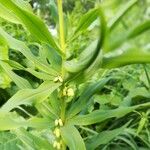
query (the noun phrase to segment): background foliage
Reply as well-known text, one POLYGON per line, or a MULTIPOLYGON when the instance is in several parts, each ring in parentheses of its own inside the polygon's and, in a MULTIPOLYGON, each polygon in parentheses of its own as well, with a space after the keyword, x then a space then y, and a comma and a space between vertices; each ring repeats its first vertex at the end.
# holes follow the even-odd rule
POLYGON ((102 0, 104 1, 96 0, 63 0, 64 20, 64 33, 66 45, 66 55, 65 62, 61 51, 59 19, 57 1, 53 0, 36 0, 30 1, 31 6, 25 1, 10 0, 7 4, 2 0, 0 0, 0 103, 0 150, 45 150, 49 149, 92 150, 131 150, 150 150, 150 101, 150 65, 146 62, 150 62, 150 35, 150 0, 102 0), (62 82, 62 67, 67 70, 62 82), (100 53, 96 53, 98 45, 98 51, 101 47, 100 53), (99 37, 100 45, 96 44, 99 37), (108 26, 111 31, 105 30, 108 26), (120 16, 125 9, 127 11, 120 16), (104 21, 101 11, 104 13, 104 21), (95 49, 95 55, 92 54, 95 49), (100 17, 100 21, 96 18, 100 17), (89 56, 93 56, 91 60, 89 56), (61 119, 59 123, 56 122, 61 119), (99 4, 101 9, 99 10, 99 4))

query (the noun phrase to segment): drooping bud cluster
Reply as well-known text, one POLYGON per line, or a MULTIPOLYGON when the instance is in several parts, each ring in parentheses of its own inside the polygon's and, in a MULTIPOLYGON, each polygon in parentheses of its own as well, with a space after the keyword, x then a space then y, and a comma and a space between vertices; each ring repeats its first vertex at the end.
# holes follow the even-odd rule
POLYGON ((56 137, 56 139, 53 143, 53 147, 59 150, 60 150, 62 146, 62 142, 60 138, 61 138, 60 126, 61 128, 63 125, 63 123, 61 119, 56 119, 55 122, 55 127, 54 132, 53 132, 56 137))
POLYGON ((55 77, 53 81, 56 82, 61 82, 62 84, 63 80, 61 76, 56 76, 58 77, 55 77))
POLYGON ((55 126, 61 126, 59 127, 63 126, 63 123, 61 119, 56 119, 55 122, 55 126))
POLYGON ((74 90, 71 88, 67 88, 66 86, 63 90, 63 96, 73 97, 74 95, 74 90))
POLYGON ((54 140, 53 147, 58 149, 59 150, 61 149, 61 144, 59 142, 55 141, 54 140))

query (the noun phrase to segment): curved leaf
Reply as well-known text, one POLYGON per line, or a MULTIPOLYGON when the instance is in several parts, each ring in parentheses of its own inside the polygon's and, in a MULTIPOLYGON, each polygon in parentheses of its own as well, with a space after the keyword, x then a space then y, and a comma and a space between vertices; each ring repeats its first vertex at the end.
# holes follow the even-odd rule
POLYGON ((86 150, 84 142, 80 134, 77 129, 73 126, 63 126, 65 127, 61 128, 61 134, 63 139, 65 143, 69 148, 71 150, 86 150))
POLYGON ((93 95, 94 94, 98 91, 100 91, 104 86, 110 79, 111 78, 106 78, 108 79, 104 79, 99 81, 95 83, 90 84, 87 88, 86 86, 86 88, 79 98, 72 106, 68 111, 67 114, 68 118, 70 118, 74 116, 78 113, 84 108, 85 108, 87 103, 88 103, 89 100, 93 95))
POLYGON ((21 22, 11 11, 7 9, 1 4, 0 5, 0 17, 9 21, 16 24, 21 24, 21 22))
POLYGON ((108 22, 108 26, 110 31, 117 25, 125 14, 139 1, 137 0, 130 0, 124 7, 124 4, 122 8, 120 8, 120 9, 116 14, 114 18, 113 18, 108 22))
POLYGON ((13 134, 9 132, 0 132, 0 149, 3 150, 20 150, 18 146, 18 145, 20 142, 20 141, 15 134, 13 134))
POLYGON ((110 57, 108 54, 104 55, 101 67, 104 68, 114 68, 123 66, 132 64, 145 63, 150 63, 150 52, 133 48, 134 49, 129 49, 125 51, 120 54, 119 54, 116 52, 115 52, 111 54, 110 53, 110 57))
POLYGON ((53 48, 54 48, 60 53, 62 52, 59 49, 52 36, 49 32, 47 28, 43 22, 42 20, 32 13, 23 9, 19 6, 18 6, 11 0, 7 1, 7 4, 5 1, 1 0, 0 0, 0 4, 1 4, 9 10, 13 12, 22 22, 33 36, 40 41, 46 43, 50 44, 53 48))
POLYGON ((2 61, 0 61, 0 65, 8 76, 9 76, 12 81, 14 81, 15 84, 21 89, 32 88, 31 84, 25 79, 19 76, 13 72, 11 67, 6 63, 2 61))
POLYGON ((65 69, 69 72, 74 73, 78 72, 85 69, 94 61, 98 54, 103 44, 105 38, 106 26, 105 19, 101 8, 100 7, 96 9, 95 9, 89 13, 86 14, 81 21, 82 24, 77 28, 80 32, 81 29, 81 31, 86 28, 98 17, 99 17, 100 23, 100 29, 99 40, 94 41, 94 42, 81 53, 79 58, 66 61, 64 64, 65 69), (91 19, 93 20, 90 20, 91 19))
POLYGON ((7 41, 7 45, 11 48, 17 50, 23 54, 26 58, 34 63, 35 63, 36 67, 49 74, 55 77, 58 74, 56 70, 50 67, 51 66, 41 62, 38 58, 34 56, 30 50, 26 45, 25 43, 16 39, 15 39, 12 37, 1 28, 0 29, 0 35, 7 41))
POLYGON ((116 109, 110 110, 97 110, 92 112, 92 113, 85 115, 80 115, 76 116, 69 120, 68 119, 68 124, 77 125, 89 125, 102 122, 103 121, 107 119, 109 119, 115 117, 119 118, 122 117, 127 114, 131 112, 137 108, 135 107, 121 107, 116 109))
POLYGON ((34 117, 27 120, 26 120, 18 115, 14 112, 9 112, 3 113, 5 112, 0 112, 0 120, 1 124, 0 127, 0 131, 11 130, 17 129, 21 127, 29 127, 41 129, 44 128, 50 128, 54 126, 54 122, 53 124, 52 121, 49 120, 44 118, 38 118, 34 117))
POLYGON ((25 149, 30 150, 34 150, 32 149, 37 150, 35 149, 40 150, 55 150, 52 145, 48 140, 44 140, 46 139, 42 137, 39 136, 41 135, 35 134, 30 132, 25 130, 26 129, 21 128, 23 129, 17 130, 15 132, 19 138, 23 143, 25 147, 25 149))
POLYGON ((90 138, 86 140, 86 146, 87 150, 94 150, 99 146, 104 144, 108 144, 111 140, 115 139, 118 135, 123 133, 125 131, 127 124, 119 128, 112 130, 103 131, 100 133, 96 135, 95 135, 90 138))
POLYGON ((45 82, 40 86, 36 89, 24 89, 19 91, 13 96, 1 107, 0 112, 8 112, 14 108, 15 108, 20 105, 30 105, 34 103, 44 101, 54 90, 58 88, 61 84, 58 83, 48 82, 49 81, 45 82))
POLYGON ((116 49, 117 47, 121 46, 121 45, 129 40, 131 40, 144 33, 149 30, 150 30, 150 20, 147 20, 135 26, 124 33, 123 34, 122 36, 116 37, 116 41, 109 44, 108 46, 109 47, 103 50, 107 51, 112 51, 116 49))

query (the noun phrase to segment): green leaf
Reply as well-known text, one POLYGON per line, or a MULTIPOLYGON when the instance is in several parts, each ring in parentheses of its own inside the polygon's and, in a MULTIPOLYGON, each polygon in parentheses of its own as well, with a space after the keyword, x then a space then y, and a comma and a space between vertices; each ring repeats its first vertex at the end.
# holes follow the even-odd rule
POLYGON ((54 77, 44 72, 38 71, 36 71, 32 68, 26 68, 17 62, 16 62, 12 60, 7 60, 3 61, 6 62, 15 70, 23 70, 28 72, 31 73, 31 74, 39 79, 44 80, 44 81, 47 80, 53 81, 54 79, 54 77))
POLYGON ((50 3, 50 9, 53 20, 54 18, 55 23, 58 23, 59 19, 57 6, 54 0, 51 0, 50 3))
POLYGON ((1 107, 0 111, 4 112, 8 112, 14 108, 15 108, 20 105, 32 105, 33 103, 37 103, 43 101, 56 89, 61 85, 60 83, 56 83, 50 82, 46 81, 48 82, 45 82, 40 86, 36 89, 24 89, 19 91, 13 96, 1 107))
POLYGON ((110 32, 114 27, 115 29, 115 27, 120 21, 125 14, 139 1, 137 0, 129 0, 131 1, 127 2, 125 6, 123 5, 121 9, 120 7, 120 10, 116 13, 115 17, 111 19, 108 23, 108 25, 110 32))
POLYGON ((148 120, 148 119, 145 113, 144 114, 143 112, 142 117, 139 122, 137 130, 136 134, 137 133, 138 134, 142 131, 146 124, 148 120))
POLYGON ((44 44, 43 43, 42 48, 40 52, 40 55, 41 59, 47 61, 48 60, 54 69, 55 68, 59 73, 61 70, 62 62, 62 58, 61 57, 53 48, 46 44, 44 44))
POLYGON ((34 56, 30 50, 26 45, 25 43, 16 39, 15 39, 12 37, 1 28, 0 29, 0 34, 6 41, 9 47, 13 49, 17 50, 23 54, 26 58, 34 63, 35 63, 36 67, 39 69, 40 69, 45 72, 53 76, 54 77, 58 75, 57 71, 54 69, 50 67, 50 65, 45 64, 41 62, 38 58, 34 56))
POLYGON ((0 45, 0 60, 8 60, 8 46, 7 45, 3 46, 0 45))
POLYGON ((74 116, 78 113, 84 108, 86 107, 86 105, 91 97, 97 92, 101 90, 104 86, 110 79, 111 78, 105 78, 107 79, 99 80, 98 82, 90 84, 87 88, 86 86, 86 88, 79 98, 72 106, 68 111, 67 114, 68 117, 70 118, 74 116))
POLYGON ((129 39, 131 39, 138 36, 139 35, 147 31, 148 30, 150 30, 150 20, 147 20, 145 21, 140 24, 136 26, 132 29, 131 30, 128 34, 127 37, 129 39))
POLYGON ((39 103, 38 102, 35 106, 39 113, 45 118, 51 119, 56 120, 54 119, 59 118, 59 114, 57 115, 50 104, 46 101, 45 102, 39 103))
POLYGON ((121 46, 121 45, 129 40, 131 40, 144 33, 150 29, 150 20, 147 20, 135 26, 124 33, 123 32, 122 36, 116 37, 116 41, 109 44, 108 46, 109 47, 104 50, 106 51, 112 51, 116 49, 116 48, 121 46))
POLYGON ((9 132, 0 132, 0 149, 3 150, 20 150, 18 146, 19 143, 20 145, 20 141, 16 135, 9 132))
POLYGON ((60 111, 61 107, 60 109, 61 103, 61 102, 59 98, 58 97, 58 91, 55 90, 50 96, 49 99, 50 103, 52 107, 55 112, 55 114, 57 114, 59 116, 61 109, 60 111))
POLYGON ((126 50, 121 52, 121 54, 118 53, 120 52, 114 52, 110 54, 105 54, 103 58, 102 65, 101 67, 104 68, 114 68, 123 66, 132 64, 145 63, 150 63, 150 52, 148 51, 142 50, 141 48, 141 50, 137 48, 130 48, 126 50))
MULTIPOLYGON (((0 66, 0 88, 4 89, 10 87, 11 83, 11 81, 12 81, 9 77, 0 66)), ((4 95, 5 95, 5 94, 4 93, 4 95)))
POLYGON ((21 24, 21 22, 11 11, 7 9, 1 4, 0 5, 0 17, 9 21, 16 24, 21 24))
POLYGON ((24 145, 27 149, 28 150, 37 150, 35 149, 40 150, 55 150, 50 142, 36 133, 37 134, 31 133, 29 132, 22 128, 23 129, 17 130, 15 132, 24 145))
POLYGON ((16 85, 21 89, 32 88, 31 84, 25 79, 19 76, 13 72, 11 67, 6 63, 2 61, 0 61, 0 65, 8 76, 9 76, 10 79, 15 82, 16 85))
POLYGON ((78 25, 75 31, 74 36, 75 36, 80 33, 87 29, 97 18, 99 15, 102 17, 101 14, 102 16, 102 11, 100 7, 96 8, 95 8, 89 11, 85 14, 84 14, 80 20, 78 25))
POLYGON ((50 128, 54 126, 54 122, 51 122, 51 120, 43 118, 41 118, 33 117, 27 120, 24 119, 14 112, 0 112, 0 123, 1 121, 0 131, 11 130, 17 129, 21 127, 30 127, 40 129, 50 128))
POLYGON ((93 42, 84 50, 83 51, 77 59, 67 60, 64 64, 65 69, 69 72, 74 73, 81 71, 82 71, 88 67, 95 59, 99 53, 103 44, 105 38, 106 26, 105 19, 102 11, 100 7, 98 8, 93 10, 86 14, 85 15, 81 20, 81 23, 79 23, 79 27, 77 27, 75 34, 80 31, 80 32, 87 28, 95 19, 99 18, 100 24, 100 29, 99 40, 96 40, 93 42))
POLYGON ((49 32, 47 28, 43 22, 42 20, 32 13, 23 9, 19 6, 18 6, 13 2, 12 1, 12 0, 7 1, 7 4, 5 1, 1 0, 0 1, 0 3, 5 7, 16 15, 22 22, 32 35, 37 39, 42 42, 49 44, 54 48, 60 53, 62 52, 59 49, 52 36, 49 32))
POLYGON ((122 136, 120 136, 119 135, 118 140, 120 140, 128 144, 132 149, 133 150, 137 150, 137 145, 136 145, 132 142, 126 138, 122 136))
POLYGON ((77 129, 73 126, 68 126, 70 125, 66 126, 65 126, 61 128, 61 134, 63 139, 65 143, 69 148, 71 150, 86 150, 84 142, 80 134, 77 129))
POLYGON ((123 133, 124 132, 127 125, 127 124, 119 128, 112 130, 103 131, 100 133, 91 137, 92 138, 87 139, 85 143, 86 143, 86 146, 87 150, 95 150, 98 146, 102 145, 107 144, 114 139, 119 135, 123 133))
POLYGON ((107 119, 114 118, 114 117, 119 118, 120 118, 131 112, 137 108, 135 107, 120 107, 120 108, 109 110, 97 110, 92 112, 92 113, 85 115, 80 115, 76 116, 69 120, 68 119, 68 124, 79 125, 89 125, 102 122, 103 121, 107 119))

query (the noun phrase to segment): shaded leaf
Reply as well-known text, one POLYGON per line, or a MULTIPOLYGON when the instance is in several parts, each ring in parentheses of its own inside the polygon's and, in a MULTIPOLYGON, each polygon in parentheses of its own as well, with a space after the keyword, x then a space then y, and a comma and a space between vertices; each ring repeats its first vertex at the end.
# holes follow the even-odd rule
POLYGON ((20 105, 32 105, 34 103, 40 102, 45 100, 54 90, 58 88, 61 84, 58 83, 48 82, 49 81, 45 82, 40 86, 36 89, 24 89, 19 91, 13 96, 1 107, 0 111, 4 112, 8 112, 14 108, 15 108, 20 105))
POLYGON ((121 127, 113 130, 103 131, 100 133, 91 137, 91 138, 86 140, 86 146, 87 150, 96 150, 94 149, 101 145, 107 144, 112 140, 114 139, 119 135, 123 133, 127 125, 125 125, 121 127))
POLYGON ((71 150, 86 150, 84 142, 80 134, 77 129, 73 126, 63 126, 65 127, 61 128, 61 134, 64 141, 69 148, 71 150))

